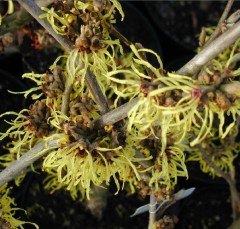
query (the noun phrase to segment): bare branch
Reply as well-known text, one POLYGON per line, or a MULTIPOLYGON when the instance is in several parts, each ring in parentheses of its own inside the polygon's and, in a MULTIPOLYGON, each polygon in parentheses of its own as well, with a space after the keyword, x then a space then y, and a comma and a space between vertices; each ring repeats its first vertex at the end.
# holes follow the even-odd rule
POLYGON ((0 186, 1 186, 10 181, 15 179, 16 178, 21 175, 21 173, 25 168, 29 166, 37 160, 56 147, 57 147, 58 143, 58 139, 53 139, 48 142, 42 141, 38 144, 36 145, 30 150, 22 156, 17 160, 15 161, 2 171, 0 173, 0 186))
POLYGON ((153 195, 153 191, 150 196, 149 211, 149 218, 148 229, 153 229, 153 226, 156 220, 156 212, 157 200, 154 194, 153 195))
POLYGON ((221 31, 221 27, 224 22, 225 21, 234 2, 234 0, 228 0, 227 4, 219 21, 217 26, 215 30, 211 35, 207 42, 206 42, 202 48, 203 49, 207 47, 214 39, 220 35, 221 31))
POLYGON ((237 22, 236 24, 231 27, 228 31, 221 35, 213 41, 205 48, 198 54, 181 68, 177 71, 178 74, 192 76, 195 74, 205 65, 211 60, 215 58, 220 53, 231 45, 240 38, 240 22, 237 22))
POLYGON ((212 167, 217 173, 221 175, 222 179, 223 177, 229 185, 231 196, 232 201, 233 218, 236 219, 240 217, 240 199, 236 186, 235 181, 235 177, 231 175, 226 173, 221 169, 211 160, 210 156, 206 153, 205 149, 203 149, 201 145, 198 145, 198 148, 202 154, 204 159, 210 167, 212 167))
POLYGON ((94 99, 94 100, 98 106, 101 113, 101 114, 105 114, 106 113, 110 110, 106 99, 96 79, 96 78, 93 73, 88 70, 86 76, 86 82, 89 89, 94 99))
POLYGON ((112 24, 108 23, 106 23, 106 24, 108 28, 110 33, 112 34, 125 44, 125 45, 129 46, 133 43, 132 42, 128 40, 125 36, 122 36, 124 35, 120 33, 112 24))
POLYGON ((72 84, 70 76, 68 79, 67 77, 67 80, 65 84, 65 87, 62 97, 61 114, 62 113, 67 116, 68 116, 69 111, 69 107, 70 97, 72 89, 72 84))

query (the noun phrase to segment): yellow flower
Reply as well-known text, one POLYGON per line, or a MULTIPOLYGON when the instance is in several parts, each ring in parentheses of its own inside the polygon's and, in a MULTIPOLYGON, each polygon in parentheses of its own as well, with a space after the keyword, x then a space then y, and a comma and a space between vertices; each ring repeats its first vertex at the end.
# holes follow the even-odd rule
POLYGON ((120 188, 120 180, 124 184, 125 182, 130 183, 133 191, 134 184, 136 183, 136 179, 140 180, 139 171, 140 167, 135 164, 142 160, 147 160, 150 158, 135 158, 135 150, 134 146, 127 142, 125 146, 120 146, 116 148, 110 148, 111 141, 109 137, 106 137, 90 145, 86 141, 82 140, 70 143, 71 142, 66 142, 57 150, 49 153, 44 160, 43 165, 43 170, 51 174, 51 177, 48 181, 46 187, 54 191, 59 188, 64 187, 71 192, 74 192, 70 195, 75 196, 77 192, 83 193, 83 189, 88 199, 91 189, 91 185, 102 186, 104 184, 109 185, 110 180, 112 177, 116 184, 118 191, 120 188), (57 184, 56 179, 56 175, 58 182, 61 184, 57 184), (54 178, 52 186, 51 183, 54 178))
POLYGON ((210 158, 211 162, 210 162, 207 161, 201 151, 197 148, 190 148, 189 151, 187 158, 187 161, 196 161, 200 163, 200 168, 204 173, 208 173, 213 177, 217 176, 221 176, 211 165, 211 164, 212 163, 220 169, 225 173, 227 173, 233 170, 234 168, 233 162, 236 157, 238 156, 240 144, 237 142, 233 143, 232 140, 237 137, 238 131, 236 125, 228 134, 225 138, 225 139, 218 138, 217 135, 217 130, 215 131, 216 133, 214 133, 213 137, 209 137, 204 140, 201 145, 201 146, 206 153, 210 158))
POLYGON ((16 141, 15 142, 12 149, 15 152, 17 152, 17 159, 18 157, 19 159, 20 155, 21 148, 27 146, 29 149, 35 142, 35 133, 30 130, 29 131, 26 127, 30 125, 30 121, 24 113, 28 113, 28 109, 24 109, 18 113, 14 112, 7 112, 1 115, 1 117, 5 115, 13 115, 17 116, 15 119, 10 122, 6 122, 11 125, 9 129, 4 133, 1 133, 0 141, 9 136, 16 141))
POLYGON ((21 210, 23 210, 19 208, 13 207, 11 206, 16 205, 13 199, 8 196, 9 194, 10 189, 6 187, 8 186, 6 184, 1 187, 0 188, 0 209, 1 213, 0 218, 0 223, 3 229, 4 228, 10 228, 15 229, 19 228, 24 229, 24 224, 31 224, 36 228, 40 228, 34 223, 23 221, 14 217, 16 211, 21 210))
POLYGON ((71 14, 67 14, 63 13, 60 15, 59 15, 55 12, 53 7, 50 9, 49 9, 45 7, 41 7, 42 10, 46 12, 40 15, 39 18, 42 19, 46 18, 51 25, 54 31, 58 34, 62 35, 66 35, 68 32, 70 24, 71 23, 75 22, 77 18, 75 15, 71 14))
POLYGON ((156 156, 155 159, 154 164, 151 169, 151 176, 149 182, 149 186, 154 188, 156 191, 162 186, 166 187, 167 190, 174 189, 174 187, 177 183, 179 177, 184 177, 188 178, 188 174, 187 169, 185 163, 185 156, 184 151, 186 147, 183 140, 181 143, 178 138, 182 136, 173 131, 168 133, 168 142, 164 152, 161 148, 163 147, 159 144, 157 139, 155 139, 154 149, 150 149, 155 152, 156 156))
POLYGON ((0 117, 7 115, 13 115, 17 116, 15 119, 7 123, 11 125, 9 129, 5 133, 1 133, 0 141, 1 140, 7 137, 11 137, 15 142, 12 149, 13 151, 17 152, 17 158, 19 158, 22 147, 30 149, 36 142, 36 141, 40 139, 44 136, 48 135, 51 128, 47 121, 50 116, 50 109, 46 105, 45 101, 37 101, 31 105, 29 110, 24 109, 18 113, 14 112, 7 112, 1 115, 0 117))

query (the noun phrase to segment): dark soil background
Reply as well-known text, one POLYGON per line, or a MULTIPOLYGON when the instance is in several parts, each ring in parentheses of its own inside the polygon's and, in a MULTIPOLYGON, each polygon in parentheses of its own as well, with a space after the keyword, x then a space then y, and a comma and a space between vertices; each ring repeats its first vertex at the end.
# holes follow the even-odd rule
MULTIPOLYGON (((226 3, 218 1, 137 1, 127 2, 123 1, 123 6, 126 12, 126 21, 122 23, 117 24, 118 29, 133 42, 138 42, 142 43, 144 47, 153 49, 161 55, 164 65, 167 70, 177 70, 190 59, 194 56, 198 41, 197 40, 196 34, 200 32, 202 26, 212 25, 216 24, 226 3)), ((115 191, 115 187, 110 187, 108 198, 107 206, 103 213, 102 219, 98 220, 92 215, 80 201, 73 201, 66 192, 62 191, 50 194, 43 189, 42 181, 43 177, 37 174, 29 174, 25 180, 22 187, 14 189, 14 193, 19 206, 29 210, 28 216, 21 216, 26 220, 34 221, 39 225, 41 229, 56 228, 63 229, 76 229, 80 228, 89 229, 142 229, 147 228, 148 220, 148 214, 144 214, 131 218, 130 217, 137 207, 147 203, 149 199, 143 199, 137 195, 126 196, 126 191, 120 191, 118 195, 114 195, 115 191)), ((217 222, 217 224, 210 222, 206 228, 226 228, 231 221, 229 203, 226 208, 219 207, 228 200, 228 194, 225 193, 216 200, 217 206, 212 208, 207 205, 204 207, 203 203, 210 203, 209 196, 213 199, 215 195, 205 195, 198 198, 201 202, 196 210, 191 206, 190 197, 180 202, 173 207, 169 209, 169 213, 179 214, 182 218, 179 222, 177 228, 204 228, 200 226, 193 225, 193 222, 199 222, 199 218, 203 220, 204 216, 198 214, 198 208, 205 212, 210 209, 210 215, 207 215, 207 219, 216 218, 215 210, 219 210, 220 218, 224 218, 228 225, 217 222), (187 220, 183 217, 187 215, 187 220), (223 209, 227 209, 226 213, 223 209)), ((34 50, 25 43, 21 49, 21 53, 8 56, 0 55, 0 68, 13 75, 27 87, 29 87, 29 82, 21 80, 21 75, 26 71, 33 69, 42 73, 50 65, 57 55, 57 52, 49 53, 40 53, 34 50)), ((199 171, 194 170, 190 175, 190 180, 180 179, 178 188, 196 187, 196 191, 209 187, 227 187, 226 183, 221 180, 219 183, 212 182, 211 178, 205 175, 203 179, 198 177, 199 171)), ((10 85, 0 73, 1 91, 2 107, 6 104, 7 110, 19 110, 25 104, 23 100, 8 100, 7 91, 5 85, 10 85)), ((151 63, 156 64, 155 60, 150 58, 151 63)), ((196 203, 196 195, 194 195, 193 202, 196 203)), ((240 2, 236 2, 236 7, 239 7, 240 2)), ((1 128, 5 128, 3 125, 1 119, 1 128)), ((30 226, 25 226, 25 228, 33 228, 30 226)), ((7 111, 1 108, 1 112, 7 111)), ((196 168, 196 165, 188 168, 196 168)))

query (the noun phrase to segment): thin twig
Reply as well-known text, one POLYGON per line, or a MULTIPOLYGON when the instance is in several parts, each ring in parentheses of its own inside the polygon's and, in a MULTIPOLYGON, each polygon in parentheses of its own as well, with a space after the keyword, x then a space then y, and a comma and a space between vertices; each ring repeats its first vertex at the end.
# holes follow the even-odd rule
POLYGON ((229 175, 231 174, 226 173, 221 169, 212 161, 210 157, 206 152, 204 148, 200 145, 199 144, 197 148, 198 148, 202 154, 204 159, 210 167, 212 167, 217 173, 221 175, 222 178, 226 180, 226 181, 229 185, 231 195, 232 203, 233 216, 234 220, 240 217, 240 199, 239 194, 236 187, 235 180, 234 176, 229 175))
MULTIPOLYGON (((145 70, 148 76, 154 75, 153 74, 153 73, 148 67, 144 65, 145 70)), ((143 60, 148 61, 147 59, 146 52, 140 52, 140 56, 141 56, 143 60)), ((138 49, 143 49, 144 48, 142 44, 140 43, 135 43, 135 47, 138 49)))
POLYGON ((63 93, 62 98, 61 113, 67 116, 68 116, 69 112, 69 107, 70 97, 72 89, 72 81, 71 83, 72 79, 69 77, 68 77, 65 84, 65 88, 63 93))
POLYGON ((50 151, 57 147, 58 143, 58 138, 51 140, 48 142, 42 141, 38 144, 36 145, 30 150, 22 156, 17 160, 15 161, 2 171, 0 173, 0 186, 1 186, 10 181, 21 175, 21 172, 27 167, 43 156, 50 151))
POLYGON ((148 229, 153 229, 153 226, 155 222, 156 218, 156 212, 157 200, 153 192, 152 192, 150 196, 149 212, 149 216, 148 229))
POLYGON ((205 65, 211 60, 215 58, 220 53, 231 45, 240 38, 240 22, 238 22, 234 25, 227 31, 221 35, 213 41, 205 48, 198 54, 181 68, 177 71, 178 74, 183 75, 193 76, 195 74, 205 65))
POLYGON ((112 34, 124 43, 125 45, 129 46, 133 43, 130 41, 122 34, 111 24, 110 23, 106 23, 107 27, 108 28, 110 33, 112 34))
POLYGON ((215 30, 211 35, 207 42, 206 42, 202 48, 203 49, 207 47, 212 41, 220 35, 221 31, 221 27, 224 22, 225 21, 234 2, 234 0, 228 0, 227 4, 219 21, 217 26, 215 30))
POLYGON ((94 100, 98 106, 101 113, 102 114, 104 114, 110 111, 106 98, 103 93, 96 79, 96 78, 92 72, 88 70, 86 74, 86 83, 94 99, 94 100))

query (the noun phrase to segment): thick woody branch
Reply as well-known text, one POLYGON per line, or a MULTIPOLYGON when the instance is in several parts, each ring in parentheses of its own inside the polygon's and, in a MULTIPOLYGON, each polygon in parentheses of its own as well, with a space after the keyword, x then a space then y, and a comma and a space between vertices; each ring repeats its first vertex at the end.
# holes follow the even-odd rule
POLYGON ((181 68, 177 71, 178 74, 192 76, 195 74, 205 65, 211 60, 218 56, 221 52, 227 48, 240 38, 240 22, 238 22, 234 25, 227 31, 221 35, 213 41, 205 48, 198 54, 181 68))
POLYGON ((21 175, 22 171, 26 168, 32 164, 37 160, 56 147, 58 143, 58 139, 54 139, 47 142, 43 141, 36 145, 30 150, 18 159, 11 164, 0 173, 0 186, 1 186, 10 181, 21 175))

